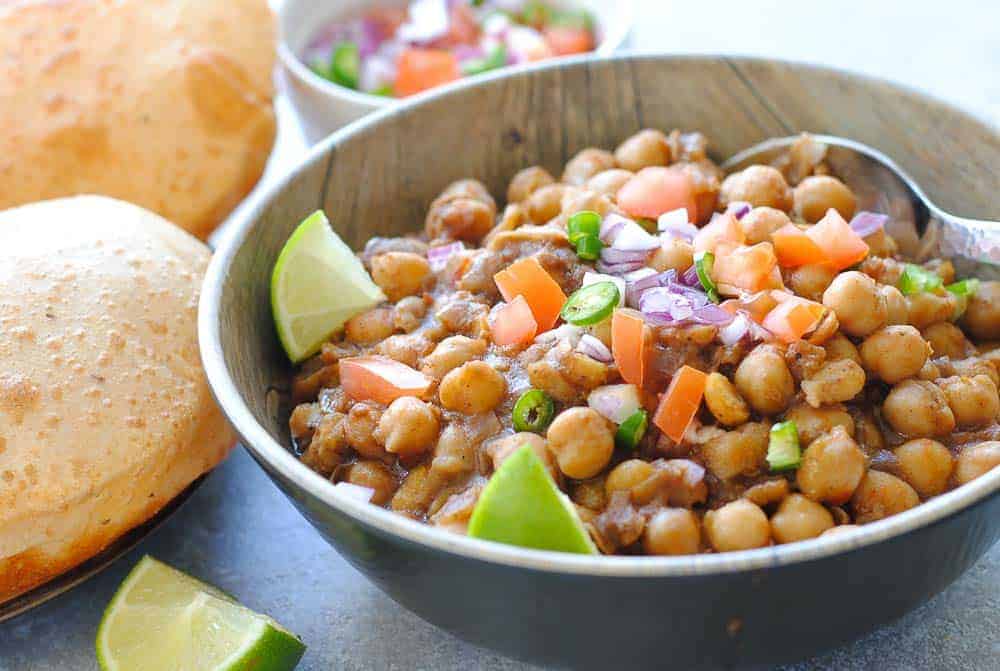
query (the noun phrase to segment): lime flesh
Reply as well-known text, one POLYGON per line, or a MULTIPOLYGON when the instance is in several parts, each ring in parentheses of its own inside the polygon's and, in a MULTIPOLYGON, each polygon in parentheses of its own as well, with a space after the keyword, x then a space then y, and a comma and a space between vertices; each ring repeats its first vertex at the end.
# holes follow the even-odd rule
POLYGON ((97 658, 102 671, 289 671, 295 667, 305 650, 304 644, 295 636, 270 619, 241 606, 224 593, 150 557, 144 557, 127 577, 105 611, 96 639, 97 658))
POLYGON ((539 458, 526 444, 505 460, 486 485, 473 511, 468 528, 468 536, 529 548, 586 554, 597 554, 596 549, 581 521, 573 504, 558 488, 539 458))
POLYGON ((274 267, 271 280, 271 299, 272 311, 280 341, 292 362, 297 363, 317 352, 325 341, 350 318, 386 300, 382 291, 371 279, 361 262, 330 226, 323 211, 317 211, 303 221, 285 244, 274 267))

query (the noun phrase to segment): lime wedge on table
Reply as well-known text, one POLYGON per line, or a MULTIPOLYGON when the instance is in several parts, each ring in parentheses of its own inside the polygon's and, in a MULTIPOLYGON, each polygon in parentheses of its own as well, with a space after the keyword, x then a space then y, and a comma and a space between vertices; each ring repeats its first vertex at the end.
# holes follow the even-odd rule
POLYGON ((102 671, 289 671, 296 666, 306 647, 302 642, 271 619, 241 606, 224 593, 150 557, 144 557, 129 574, 107 608, 99 628, 96 641, 97 657, 102 671))
POLYGON ((359 259, 332 229, 323 211, 317 211, 303 221, 285 244, 274 267, 271 280, 271 297, 272 311, 280 340, 290 359, 297 363, 314 354, 328 338, 350 318, 386 300, 380 288, 373 282, 359 259))
POLYGON ((527 444, 507 458, 492 476, 483 491, 472 514, 468 528, 468 536, 530 548, 596 555, 596 549, 581 521, 573 504, 558 488, 534 451, 527 444))

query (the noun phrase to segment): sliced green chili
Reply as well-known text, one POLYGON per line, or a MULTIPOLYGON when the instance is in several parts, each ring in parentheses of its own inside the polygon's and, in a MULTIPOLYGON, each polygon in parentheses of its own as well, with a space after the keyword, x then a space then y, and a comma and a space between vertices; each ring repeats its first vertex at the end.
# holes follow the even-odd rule
POLYGON ((931 291, 935 289, 940 288, 943 284, 941 277, 935 273, 915 264, 906 263, 897 285, 901 292, 905 295, 910 295, 923 292, 931 291))
POLYGON ((462 66, 463 73, 470 76, 484 73, 505 66, 507 61, 507 52, 506 47, 502 44, 497 44, 489 54, 482 58, 472 59, 465 62, 462 66))
POLYGON ((360 54, 358 45, 350 41, 345 41, 337 44, 332 53, 329 72, 329 78, 337 84, 354 89, 358 87, 360 68, 360 54))
POLYGON ((554 402, 548 394, 541 390, 533 389, 522 394, 515 403, 512 414, 514 428, 520 432, 526 432, 543 433, 551 422, 555 413, 554 402))
POLYGON ((567 322, 579 326, 586 326, 598 323, 610 316, 620 300, 620 290, 614 282, 606 281, 584 286, 575 292, 568 298, 559 315, 567 322))
POLYGON ((635 220, 646 232, 654 235, 658 233, 658 224, 656 220, 645 218, 639 218, 635 220))
POLYGON ((640 409, 631 415, 619 426, 615 436, 615 445, 619 448, 629 450, 634 450, 642 439, 648 427, 648 413, 644 410, 640 409))
POLYGON ((694 264, 699 281, 711 301, 718 304, 720 300, 717 287, 711 277, 711 273, 714 265, 715 256, 712 252, 706 251, 700 251, 694 255, 694 264))
POLYGON ((603 248, 603 244, 596 236, 588 236, 579 239, 575 244, 578 257, 583 260, 588 261, 595 261, 600 257, 600 253, 603 248))
POLYGON ((585 210, 576 213, 571 216, 567 224, 567 232, 570 244, 575 244, 581 239, 588 237, 598 238, 600 233, 601 217, 598 213, 591 211, 585 210))
POLYGON ((768 449, 766 458, 772 472, 792 470, 798 468, 801 462, 801 452, 797 427, 794 421, 788 421, 774 424, 770 431, 768 449))
POLYGON ((969 278, 948 285, 944 288, 950 292, 958 296, 968 298, 974 296, 978 290, 980 282, 977 278, 969 278))

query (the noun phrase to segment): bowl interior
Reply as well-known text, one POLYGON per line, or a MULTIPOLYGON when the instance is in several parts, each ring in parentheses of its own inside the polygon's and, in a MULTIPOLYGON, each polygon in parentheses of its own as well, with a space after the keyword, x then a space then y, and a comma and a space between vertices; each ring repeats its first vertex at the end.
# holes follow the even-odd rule
MULTIPOLYGON (((259 460, 301 481, 314 476, 270 441, 289 448, 290 442, 278 391, 285 387, 291 369, 275 336, 269 305, 269 273, 282 246, 298 223, 316 208, 324 208, 337 232, 357 250, 373 235, 392 235, 420 230, 428 203, 453 179, 479 177, 501 202, 509 178, 522 167, 539 164, 556 173, 576 151, 591 146, 612 148, 622 139, 644 127, 698 129, 709 135, 713 155, 719 160, 763 139, 807 130, 853 138, 882 150, 910 172, 940 206, 959 215, 982 218, 995 217, 1000 175, 994 168, 1000 158, 1000 139, 990 127, 953 108, 892 84, 831 70, 764 60, 697 57, 620 57, 606 60, 577 59, 488 78, 368 117, 330 136, 299 169, 265 195, 257 207, 244 211, 210 267, 202 308, 202 345, 210 380, 224 408, 259 460)), ((948 496, 871 526, 875 533, 897 533, 950 506, 948 496)), ((1000 472, 993 473, 963 495, 962 505, 1000 489, 1000 472)), ((442 532, 424 527, 412 532, 420 538, 442 532)), ((835 537, 798 544, 825 543, 832 548, 835 537)), ((316 487, 332 488, 315 476, 316 487)), ((716 555, 697 562, 723 561, 716 555)), ((398 525, 416 525, 400 518, 398 525)))

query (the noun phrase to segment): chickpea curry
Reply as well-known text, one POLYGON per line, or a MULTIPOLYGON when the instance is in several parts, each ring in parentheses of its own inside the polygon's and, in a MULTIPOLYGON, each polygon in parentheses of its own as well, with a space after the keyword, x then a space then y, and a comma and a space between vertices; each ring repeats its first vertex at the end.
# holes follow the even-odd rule
POLYGON ((509 182, 502 211, 484 185, 470 178, 450 184, 430 206, 420 235, 370 239, 359 259, 385 298, 346 320, 292 378, 291 436, 303 462, 324 476, 399 514, 463 535, 495 472, 527 446, 597 549, 604 554, 673 555, 744 550, 840 533, 909 509, 1000 465, 1000 282, 957 277, 948 259, 911 264, 899 254, 885 215, 858 210, 856 195, 823 163, 824 147, 805 134, 780 161, 726 175, 709 159, 703 134, 647 130, 626 139, 612 151, 588 147, 571 158, 557 177, 539 165, 520 170, 509 182))

